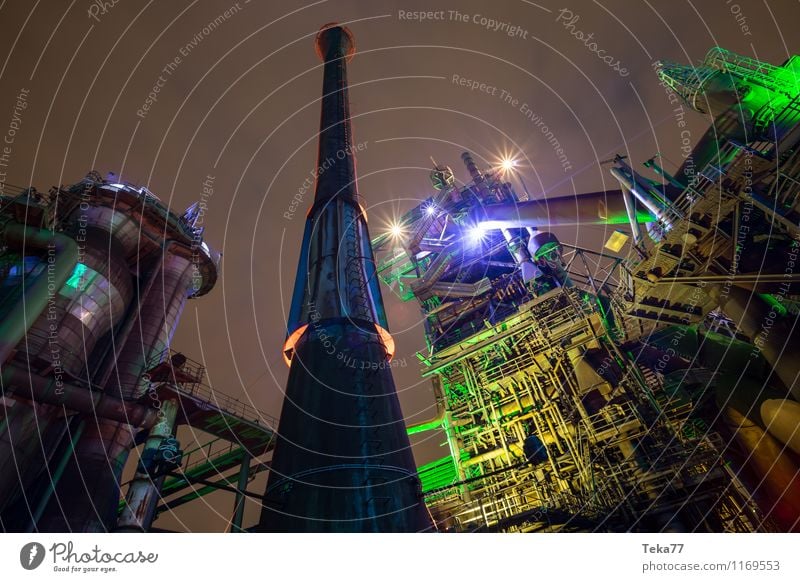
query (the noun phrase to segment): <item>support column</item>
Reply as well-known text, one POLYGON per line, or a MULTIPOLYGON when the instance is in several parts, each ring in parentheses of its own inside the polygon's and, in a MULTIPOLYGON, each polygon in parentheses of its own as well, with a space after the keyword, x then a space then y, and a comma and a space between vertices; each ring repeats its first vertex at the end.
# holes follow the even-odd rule
POLYGON ((242 533, 242 524, 246 499, 244 494, 249 480, 251 456, 248 451, 243 449, 243 454, 240 467, 239 478, 237 487, 238 491, 235 498, 234 511, 231 527, 231 533, 242 533))
MULTIPOLYGON (((116 532, 144 532, 149 530, 155 515, 156 506, 160 496, 160 492, 165 476, 153 476, 140 464, 130 485, 126 498, 126 505, 117 523, 116 532)), ((172 436, 179 403, 175 400, 167 400, 162 403, 159 420, 151 430, 142 453, 142 459, 152 458, 158 451, 164 440, 172 436)))

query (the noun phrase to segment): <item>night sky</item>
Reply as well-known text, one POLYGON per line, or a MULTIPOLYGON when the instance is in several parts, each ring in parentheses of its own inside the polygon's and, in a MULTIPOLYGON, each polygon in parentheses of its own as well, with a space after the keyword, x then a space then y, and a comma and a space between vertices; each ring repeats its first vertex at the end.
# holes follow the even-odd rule
MULTIPOLYGON (((314 192, 306 188, 299 203, 292 202, 315 167, 323 65, 314 52, 314 37, 322 24, 335 20, 348 26, 356 37, 357 53, 349 68, 354 139, 358 145, 359 192, 366 201, 371 235, 378 235, 395 218, 431 194, 430 157, 453 168, 459 181, 469 180, 459 154, 469 149, 484 168, 510 154, 534 198, 617 188, 602 162, 617 153, 628 155, 635 166, 659 152, 668 171, 680 164, 682 143, 698 140, 708 121, 686 108, 677 113, 652 70, 657 59, 696 63, 715 45, 779 65, 798 49, 796 31, 800 10, 798 1, 576 1, 346 1, 172 0, 168 1, 0 0, 0 124, 10 123, 18 93, 27 91, 27 105, 12 147, 6 183, 46 190, 54 184, 72 184, 94 169, 149 188, 178 213, 200 198, 204 182, 212 178, 214 193, 207 201, 206 242, 223 252, 222 275, 214 291, 188 305, 172 346, 206 365, 211 387, 249 401, 267 414, 279 416, 287 370, 280 354, 305 217, 314 192), (541 128, 546 124, 565 152, 561 159, 541 128), (147 96, 157 87, 155 102, 147 96)), ((429 382, 420 380, 415 352, 424 347, 417 303, 403 304, 384 288, 390 326, 397 343, 395 377, 407 422, 420 422, 436 412, 429 382)), ((222 532, 234 502, 229 493, 215 493, 157 520, 157 528, 222 532)), ((442 433, 425 433, 414 438, 416 460, 422 464, 447 454, 442 433)), ((556 232, 562 240, 598 248, 610 233, 600 226, 556 232)), ((245 526, 257 520, 258 505, 248 504, 245 526)), ((185 449, 191 448, 191 432, 180 430, 185 449)), ((263 474, 250 487, 263 493, 263 474)))

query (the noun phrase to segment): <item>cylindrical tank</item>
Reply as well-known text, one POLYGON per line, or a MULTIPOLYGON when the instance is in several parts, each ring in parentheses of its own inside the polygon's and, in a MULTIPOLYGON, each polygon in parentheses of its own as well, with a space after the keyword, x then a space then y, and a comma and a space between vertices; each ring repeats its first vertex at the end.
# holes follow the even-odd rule
MULTIPOLYGON (((70 528, 75 531, 108 531, 114 528, 116 521, 116 510, 120 495, 120 477, 134 442, 136 429, 122 423, 104 421, 90 424, 76 447, 75 458, 68 466, 55 497, 71 499, 69 509, 62 513, 55 499, 49 505, 40 526, 40 531, 63 531, 70 528)), ((134 325, 117 360, 117 365, 106 387, 107 392, 125 399, 136 399, 142 396, 147 385, 139 380, 150 365, 154 365, 166 357, 168 347, 187 299, 195 292, 194 281, 195 270, 189 249, 173 246, 173 250, 181 253, 168 252, 155 275, 155 280, 146 297, 142 298, 138 321, 134 325)))
MULTIPOLYGON (((131 299, 132 281, 120 247, 103 232, 85 225, 79 250, 79 261, 70 277, 60 289, 52 291, 44 311, 30 326, 25 336, 16 347, 14 359, 34 374, 41 371, 55 376, 57 382, 68 382, 74 378, 87 380, 88 362, 98 340, 111 329, 112 323, 121 319, 131 299)), ((49 451, 43 440, 54 414, 60 413, 59 408, 43 405, 33 406, 17 401, 6 421, 8 429, 0 444, 0 468, 13 464, 14 470, 0 471, 0 512, 17 498, 21 492, 27 490, 49 451)), ((4 289, 28 287, 34 277, 47 276, 48 259, 26 257, 4 282, 4 289)))
POLYGON ((136 399, 142 396, 146 387, 139 381, 143 372, 159 363, 166 358, 168 347, 186 302, 192 292, 194 268, 188 250, 184 253, 178 254, 168 251, 158 272, 154 274, 155 280, 147 295, 143 297, 139 313, 139 320, 133 327, 117 359, 117 364, 105 388, 125 399, 136 399))
POLYGON ((132 280, 121 246, 103 232, 93 228, 87 230, 86 240, 81 259, 71 277, 53 298, 42 315, 35 321, 18 347, 16 359, 24 364, 29 364, 35 369, 47 362, 55 368, 61 368, 67 375, 86 381, 87 364, 98 340, 111 329, 112 325, 120 322, 131 300, 133 288, 132 280))

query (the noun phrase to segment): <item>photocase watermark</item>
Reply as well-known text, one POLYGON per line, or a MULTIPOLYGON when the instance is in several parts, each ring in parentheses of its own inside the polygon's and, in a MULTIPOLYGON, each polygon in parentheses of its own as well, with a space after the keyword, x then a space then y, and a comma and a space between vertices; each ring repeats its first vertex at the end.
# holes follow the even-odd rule
POLYGON ((343 161, 350 155, 366 150, 368 146, 368 142, 364 141, 339 150, 321 162, 316 168, 311 171, 298 188, 290 201, 286 211, 282 214, 288 221, 293 219, 301 204, 319 177, 332 168, 339 162, 343 161))
MULTIPOLYGON (((573 169, 572 165, 567 156, 560 142, 541 116, 532 109, 528 104, 523 102, 519 107, 519 111, 532 123, 539 129, 552 148, 562 166, 562 169, 565 173, 573 169)), ((513 105, 518 102, 517 98, 512 101, 507 101, 513 105)), ((510 93, 506 98, 511 99, 510 93)))
POLYGON ((630 73, 626 68, 622 66, 620 60, 612 55, 608 55, 606 50, 601 48, 597 41, 594 38, 594 32, 586 33, 575 27, 580 19, 580 15, 576 14, 569 8, 563 8, 558 11, 555 21, 563 26, 572 36, 583 44, 589 51, 593 53, 610 68, 622 77, 627 77, 630 73))
POLYGON ((214 195, 214 187, 215 177, 211 175, 207 175, 202 185, 201 195, 196 208, 196 214, 193 221, 194 234, 192 240, 192 262, 193 266, 192 277, 192 282, 193 292, 197 293, 202 286, 203 282, 202 272, 200 266, 205 249, 203 239, 203 228, 204 220, 208 205, 208 200, 214 195))
POLYGON ((733 279, 739 270, 739 266, 744 249, 744 242, 749 235, 751 228, 750 223, 754 206, 752 195, 753 195, 753 170, 752 159, 753 155, 750 150, 744 150, 744 169, 742 173, 744 180, 741 191, 744 198, 739 207, 739 222, 736 239, 740 242, 733 250, 732 262, 728 277, 722 287, 721 297, 727 297, 730 293, 731 288, 733 284, 733 279))
POLYGON ((18 93, 12 112, 11 119, 3 137, 2 149, 0 147, 0 195, 5 195, 7 175, 6 169, 10 164, 13 147, 18 133, 22 126, 23 112, 27 109, 28 105, 29 90, 25 88, 21 88, 18 93))
POLYGON ((517 98, 507 90, 491 84, 461 76, 453 73, 451 80, 453 84, 498 98, 503 103, 512 107, 517 110, 532 124, 539 130, 552 148, 558 159, 565 173, 573 169, 571 162, 568 157, 563 146, 540 114, 535 111, 528 103, 517 98))
POLYGON ((726 0, 726 4, 728 7, 731 14, 734 18, 741 32, 745 36, 752 36, 752 33, 747 22, 747 18, 743 12, 741 6, 731 0, 726 0))
MULTIPOLYGON (((686 111, 682 99, 664 80, 660 80, 659 84, 664 90, 670 105, 673 106, 672 112, 677 126, 680 130, 681 152, 684 159, 689 158, 693 150, 692 137, 691 131, 687 128, 686 115, 686 111)), ((660 61, 654 61, 651 65, 656 72, 661 66, 660 61)))
POLYGON ((55 272, 57 257, 57 249, 55 243, 48 243, 46 272, 47 282, 47 319, 49 323, 48 328, 48 347, 50 354, 50 359, 55 381, 55 393, 59 395, 63 394, 64 390, 63 378, 64 374, 61 358, 61 347, 59 341, 59 311, 57 305, 57 294, 60 290, 55 284, 55 272))
MULTIPOLYGON (((52 242, 48 245, 46 274, 48 283, 47 290, 47 301, 45 316, 48 322, 47 335, 47 341, 51 364, 55 382, 54 392, 60 396, 64 391, 64 374, 60 333, 60 322, 62 315, 57 304, 58 293, 62 290, 56 287, 55 278, 55 269, 58 258, 56 245, 52 242)), ((73 286, 77 291, 82 291, 87 277, 87 269, 85 265, 89 202, 91 185, 86 184, 83 188, 78 206, 77 227, 74 238, 77 244, 77 263, 67 284, 73 286)), ((79 295, 80 309, 86 309, 83 305, 83 295, 79 295)))
POLYGON ((792 239, 791 248, 788 250, 786 264, 784 271, 784 278, 788 280, 781 283, 777 292, 772 294, 775 302, 772 302, 770 310, 764 318, 762 322, 760 331, 753 339, 753 348, 750 355, 751 359, 758 357, 765 346, 776 320, 782 312, 787 311, 784 304, 791 289, 791 279, 794 274, 800 252, 800 240, 796 237, 792 239))
POLYGON ((511 38, 520 38, 524 40, 528 39, 529 31, 508 21, 500 20, 478 13, 464 13, 454 9, 452 10, 420 11, 398 10, 398 20, 418 22, 431 21, 446 21, 472 24, 494 33, 501 33, 511 38))
POLYGON ((85 263, 86 249, 86 241, 88 225, 88 213, 90 206, 89 202, 92 185, 88 183, 83 186, 78 207, 79 211, 76 223, 77 229, 75 239, 78 244, 78 263, 85 263))
POLYGON ((39 567, 45 559, 46 553, 44 546, 42 544, 35 542, 30 542, 23 546, 20 552, 20 565, 26 570, 33 570, 39 567))
POLYGON ((119 565, 148 564, 155 564, 159 557, 159 553, 138 551, 105 551, 96 544, 86 551, 76 550, 75 544, 71 541, 66 543, 56 542, 47 549, 40 543, 32 542, 25 544, 20 551, 20 566, 26 570, 34 570, 43 564, 48 555, 52 558, 52 570, 56 572, 69 573, 110 573, 120 571, 119 565))
POLYGON ((104 16, 109 13, 111 9, 117 5, 122 0, 93 0, 90 5, 87 11, 88 17, 99 23, 101 20, 100 16, 104 16))
POLYGON ((684 315, 682 316, 679 329, 675 333, 671 335, 670 347, 666 349, 655 365, 654 371, 663 375, 671 359, 678 354, 677 350, 686 335, 693 329, 690 324, 693 316, 697 315, 697 310, 701 303, 705 300, 706 296, 704 289, 706 286, 706 281, 701 281, 693 290, 692 295, 688 303, 684 307, 684 315))
MULTIPOLYGON (((243 8, 240 2, 236 2, 210 22, 194 35, 191 40, 180 48, 175 56, 162 68, 161 73, 142 104, 136 112, 138 118, 145 119, 154 105, 158 102, 159 94, 186 58, 206 39, 225 22, 240 12, 243 8)), ((247 0, 244 4, 250 3, 247 0)))

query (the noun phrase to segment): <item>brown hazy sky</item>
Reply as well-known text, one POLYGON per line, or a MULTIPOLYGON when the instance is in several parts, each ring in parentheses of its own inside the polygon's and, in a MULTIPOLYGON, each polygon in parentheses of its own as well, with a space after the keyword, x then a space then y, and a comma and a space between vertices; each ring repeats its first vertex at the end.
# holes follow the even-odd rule
MULTIPOLYGON (((116 4, 81 0, 0 0, 0 134, 10 122, 17 93, 26 88, 29 102, 11 152, 7 183, 42 188, 79 181, 90 169, 121 174, 124 180, 144 185, 179 212, 199 198, 207 176, 214 176, 214 194, 208 201, 206 241, 224 253, 222 277, 211 294, 189 304, 173 345, 206 365, 213 388, 248 399, 265 412, 278 416, 287 372, 280 353, 309 192, 292 220, 283 215, 315 164, 322 71, 312 43, 319 26, 332 20, 347 24, 355 35, 358 52, 349 69, 355 142, 366 144, 358 156, 359 188, 367 202, 371 235, 377 235, 390 219, 429 195, 429 156, 453 167, 459 180, 468 179, 459 157, 466 148, 487 166, 505 151, 522 160, 521 171, 533 196, 569 194, 615 187, 601 161, 618 152, 629 155, 636 165, 660 151, 669 170, 681 159, 681 127, 651 68, 657 59, 697 63, 714 44, 779 65, 798 49, 796 28, 800 6, 795 0, 727 2, 723 0, 594 1, 344 1, 117 0, 116 4), (564 148, 571 168, 566 171, 541 131, 526 116, 524 107, 541 117, 564 148), (573 34, 576 30, 588 35, 628 73, 617 72, 573 34), (453 74, 497 88, 494 95, 453 83, 453 74), (137 114, 161 75, 159 98, 143 115, 137 114), (439 11, 437 19, 421 22, 406 17, 406 12, 439 11), (214 30, 205 28, 222 15, 214 30), (498 22, 493 31, 484 18, 498 22)), ((428 381, 420 381, 414 352, 424 347, 417 304, 401 304, 384 288, 390 324, 398 345, 396 379, 407 421, 421 422, 435 411, 428 381)), ((222 530, 233 503, 229 494, 216 493, 156 522, 169 529, 222 530)), ((446 454, 441 433, 430 433, 415 438, 415 455, 421 464, 446 454)), ((607 233, 598 227, 557 234, 566 242, 602 240, 607 233)), ((686 119, 693 143, 704 132, 706 120, 687 109, 686 119)), ((245 525, 255 521, 259 508, 249 505, 245 525)), ((263 492, 263 476, 251 488, 263 492)))

